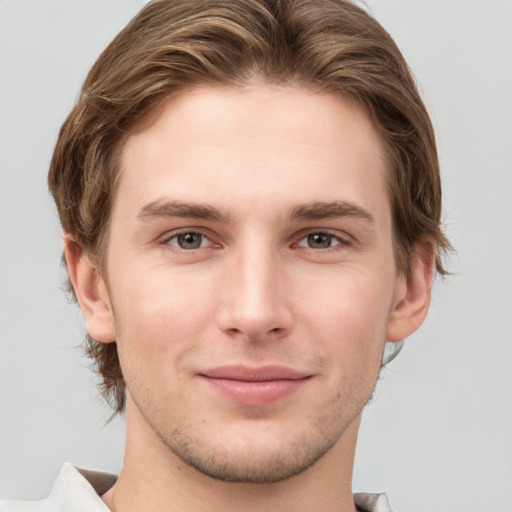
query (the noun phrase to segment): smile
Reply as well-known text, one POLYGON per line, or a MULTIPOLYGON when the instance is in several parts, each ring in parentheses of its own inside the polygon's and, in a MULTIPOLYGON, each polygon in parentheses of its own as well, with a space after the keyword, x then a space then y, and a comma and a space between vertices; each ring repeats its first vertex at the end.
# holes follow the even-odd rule
POLYGON ((311 376, 286 367, 276 366, 267 366, 259 368, 252 368, 238 365, 220 367, 207 370, 199 374, 212 389, 230 399, 241 404, 255 406, 263 405, 278 401, 292 394, 304 385, 311 376))

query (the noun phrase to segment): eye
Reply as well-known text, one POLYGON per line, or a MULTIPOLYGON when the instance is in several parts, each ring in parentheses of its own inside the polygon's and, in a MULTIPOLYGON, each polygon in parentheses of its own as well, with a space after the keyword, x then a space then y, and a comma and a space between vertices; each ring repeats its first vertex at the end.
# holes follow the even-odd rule
POLYGON ((170 237, 166 242, 168 244, 179 248, 183 250, 192 250, 204 247, 211 245, 210 240, 203 234, 198 232, 194 232, 184 232, 178 233, 170 237))
POLYGON ((346 244, 342 239, 332 234, 324 232, 315 232, 309 234, 301 239, 297 245, 300 247, 307 247, 313 249, 328 249, 339 245, 346 244))

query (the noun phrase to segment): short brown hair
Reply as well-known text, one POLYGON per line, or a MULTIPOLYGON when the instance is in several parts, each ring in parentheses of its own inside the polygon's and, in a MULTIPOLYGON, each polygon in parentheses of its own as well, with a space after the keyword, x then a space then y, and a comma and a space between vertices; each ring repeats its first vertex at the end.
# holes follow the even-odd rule
MULTIPOLYGON (((406 62, 388 33, 367 12, 347 0, 156 0, 144 7, 103 52, 88 74, 77 102, 61 129, 51 163, 48 180, 64 231, 72 235, 102 272, 112 202, 119 170, 119 158, 127 137, 169 96, 197 85, 242 85, 256 83, 297 84, 317 90, 347 95, 357 100, 373 120, 384 140, 389 162, 389 186, 393 215, 397 271, 410 274, 415 244, 427 238, 436 244, 436 270, 443 275, 442 253, 451 247, 441 228, 441 189, 438 160, 433 128, 406 62)), ((94 359, 103 384, 103 393, 116 412, 124 410, 124 382, 115 343, 103 344, 88 338, 87 352, 94 359)))

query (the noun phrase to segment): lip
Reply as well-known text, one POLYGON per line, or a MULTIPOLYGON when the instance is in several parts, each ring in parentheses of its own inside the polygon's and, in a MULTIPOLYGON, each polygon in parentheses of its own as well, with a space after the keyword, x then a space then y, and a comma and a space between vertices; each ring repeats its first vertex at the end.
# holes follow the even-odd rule
POLYGON ((255 406, 268 404, 282 399, 292 394, 302 387, 311 376, 291 368, 275 365, 270 365, 256 368, 240 365, 231 365, 208 369, 198 374, 213 390, 234 401, 241 404, 255 406))

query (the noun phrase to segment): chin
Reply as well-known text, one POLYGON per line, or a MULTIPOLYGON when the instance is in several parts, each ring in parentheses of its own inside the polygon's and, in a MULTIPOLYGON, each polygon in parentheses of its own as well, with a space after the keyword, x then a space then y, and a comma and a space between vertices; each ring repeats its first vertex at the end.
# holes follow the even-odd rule
POLYGON ((185 441, 174 438, 172 443, 167 444, 167 448, 183 462, 201 473, 216 480, 227 482, 259 484, 274 483, 289 479, 305 471, 312 466, 331 449, 337 440, 319 439, 308 441, 302 438, 294 442, 282 443, 277 449, 273 446, 258 446, 256 442, 246 446, 230 447, 220 444, 214 448, 206 448, 204 444, 189 438, 185 441))

